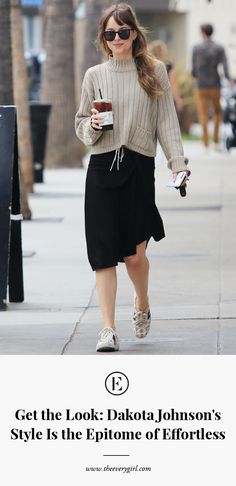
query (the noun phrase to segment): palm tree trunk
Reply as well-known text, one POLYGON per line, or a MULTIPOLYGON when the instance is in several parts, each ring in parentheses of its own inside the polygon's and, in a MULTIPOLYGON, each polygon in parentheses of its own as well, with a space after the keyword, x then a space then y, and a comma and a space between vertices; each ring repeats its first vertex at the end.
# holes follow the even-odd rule
MULTIPOLYGON (((10 4, 9 0, 1 0, 0 5, 0 104, 7 105, 13 105, 14 103, 13 87, 12 64, 11 34, 10 4)), ((23 191, 21 194, 21 206, 24 219, 30 219, 31 213, 28 203, 27 195, 23 191)))
POLYGON ((31 135, 30 124, 30 118, 28 98, 28 78, 24 54, 23 37, 22 14, 22 9, 20 0, 11 0, 12 47, 13 67, 13 83, 15 104, 17 108, 18 128, 18 134, 19 152, 21 168, 25 186, 27 192, 33 192, 33 159, 31 135))
POLYGON ((13 96, 12 65, 11 40, 10 10, 9 0, 1 0, 0 5, 0 104, 11 105, 14 103, 13 96))
POLYGON ((84 153, 84 148, 75 135, 74 124, 74 118, 76 109, 75 98, 74 53, 74 17, 73 0, 48 0, 46 7, 45 37, 46 60, 43 68, 43 72, 41 94, 41 101, 44 103, 50 103, 52 107, 49 123, 46 156, 46 163, 48 167, 73 166, 81 166, 84 153))
POLYGON ((101 52, 97 49, 96 45, 96 41, 98 28, 98 21, 101 15, 103 9, 104 9, 111 5, 112 2, 109 0, 86 0, 86 8, 85 31, 86 35, 85 39, 83 60, 81 72, 82 78, 88 68, 101 62, 101 52))

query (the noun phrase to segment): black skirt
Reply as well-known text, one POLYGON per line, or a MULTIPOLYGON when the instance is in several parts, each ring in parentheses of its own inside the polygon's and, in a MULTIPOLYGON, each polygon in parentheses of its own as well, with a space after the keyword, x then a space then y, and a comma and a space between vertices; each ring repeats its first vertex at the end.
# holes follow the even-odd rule
POLYGON ((88 258, 93 270, 116 266, 120 262, 124 262, 124 257, 134 255, 136 251, 136 245, 146 240, 148 242, 151 237, 158 241, 165 237, 162 219, 155 204, 155 183, 154 172, 155 166, 153 157, 148 157, 123 147, 123 158, 117 166, 117 160, 112 165, 116 152, 114 151, 97 155, 91 155, 86 178, 85 201, 85 224, 88 258))

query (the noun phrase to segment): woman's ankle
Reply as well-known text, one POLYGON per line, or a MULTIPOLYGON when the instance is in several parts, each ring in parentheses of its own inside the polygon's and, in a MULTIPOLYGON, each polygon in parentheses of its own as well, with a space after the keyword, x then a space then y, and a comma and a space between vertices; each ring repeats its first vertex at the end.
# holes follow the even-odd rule
POLYGON ((142 311, 146 310, 149 305, 149 300, 147 295, 145 298, 141 298, 141 299, 136 296, 135 301, 135 305, 136 309, 142 311))
POLYGON ((116 329, 115 324, 105 323, 104 322, 103 328, 110 328, 114 331, 116 331, 116 329))

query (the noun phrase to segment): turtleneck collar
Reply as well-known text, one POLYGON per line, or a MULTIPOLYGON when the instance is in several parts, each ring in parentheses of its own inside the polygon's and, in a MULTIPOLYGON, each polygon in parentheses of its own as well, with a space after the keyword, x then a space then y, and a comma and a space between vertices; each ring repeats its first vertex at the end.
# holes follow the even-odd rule
POLYGON ((107 64, 108 68, 112 71, 123 72, 128 71, 132 71, 136 69, 136 65, 134 59, 122 60, 117 60, 110 56, 108 61, 107 64))

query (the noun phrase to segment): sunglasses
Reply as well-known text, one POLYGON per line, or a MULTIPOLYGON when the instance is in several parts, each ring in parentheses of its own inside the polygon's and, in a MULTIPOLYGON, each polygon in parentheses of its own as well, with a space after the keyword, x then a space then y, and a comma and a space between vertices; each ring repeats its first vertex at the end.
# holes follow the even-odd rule
POLYGON ((129 39, 130 35, 130 32, 134 29, 126 28, 125 29, 121 29, 117 31, 110 30, 104 31, 103 35, 106 41, 114 41, 116 34, 118 34, 120 39, 125 40, 129 39))

